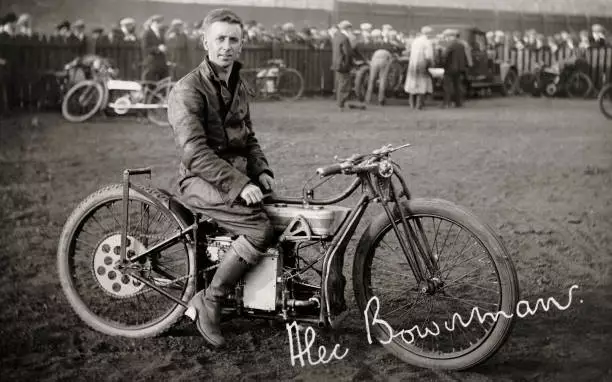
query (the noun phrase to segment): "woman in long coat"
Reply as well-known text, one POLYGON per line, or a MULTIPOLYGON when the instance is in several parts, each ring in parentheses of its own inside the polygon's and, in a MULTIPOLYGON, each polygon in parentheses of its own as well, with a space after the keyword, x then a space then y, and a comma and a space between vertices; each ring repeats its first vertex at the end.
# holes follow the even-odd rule
POLYGON ((431 28, 426 26, 422 28, 420 35, 411 43, 410 56, 404 91, 410 95, 410 106, 413 108, 422 109, 424 102, 424 96, 433 92, 433 84, 428 69, 432 64, 434 59, 434 53, 433 44, 429 37, 432 32, 431 28))

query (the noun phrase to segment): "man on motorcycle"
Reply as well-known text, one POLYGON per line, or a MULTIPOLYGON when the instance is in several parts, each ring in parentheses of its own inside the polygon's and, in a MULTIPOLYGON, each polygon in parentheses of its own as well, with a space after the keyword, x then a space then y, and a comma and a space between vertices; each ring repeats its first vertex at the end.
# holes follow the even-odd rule
POLYGON ((189 303, 197 312, 196 325, 203 337, 216 348, 226 344, 220 330, 221 303, 249 268, 257 263, 274 238, 271 223, 262 206, 263 195, 262 189, 271 190, 274 185, 273 174, 269 167, 268 162, 253 132, 246 89, 240 77, 241 63, 237 61, 242 50, 243 26, 241 19, 233 12, 227 9, 214 9, 204 18, 202 42, 208 54, 199 66, 176 83, 168 98, 168 119, 173 128, 176 142, 181 154, 179 192, 181 199, 193 209, 215 220, 221 227, 238 236, 223 258, 207 290, 198 292, 189 303))

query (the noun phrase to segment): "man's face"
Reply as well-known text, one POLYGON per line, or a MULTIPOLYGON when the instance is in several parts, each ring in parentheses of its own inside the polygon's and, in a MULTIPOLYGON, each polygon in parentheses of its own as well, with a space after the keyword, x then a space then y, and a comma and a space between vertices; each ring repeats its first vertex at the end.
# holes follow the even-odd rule
POLYGON ((208 53, 209 60, 215 64, 223 68, 228 68, 238 59, 242 48, 242 30, 239 24, 232 24, 221 21, 212 23, 203 36, 203 44, 208 53))

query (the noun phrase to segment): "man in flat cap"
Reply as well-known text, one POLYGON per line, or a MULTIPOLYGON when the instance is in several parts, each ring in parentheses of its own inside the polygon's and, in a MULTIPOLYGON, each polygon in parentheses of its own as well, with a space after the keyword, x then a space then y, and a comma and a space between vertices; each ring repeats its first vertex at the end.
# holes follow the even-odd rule
POLYGON ((462 107, 461 82, 465 75, 468 67, 467 56, 464 45, 458 40, 459 36, 459 31, 453 29, 446 32, 446 37, 449 42, 444 52, 443 60, 444 76, 443 82, 444 84, 444 102, 443 107, 449 107, 452 98, 456 107, 462 107))
POLYGON ((68 41, 73 44, 78 46, 78 52, 82 55, 88 53, 94 53, 93 49, 93 45, 89 42, 87 37, 85 33, 85 22, 81 19, 77 19, 72 25, 72 32, 67 38, 68 41))
POLYGON ((102 27, 94 27, 93 29, 92 27, 91 33, 92 41, 93 41, 97 43, 101 41, 103 41, 102 40, 104 36, 104 28, 102 27))
POLYGON ((135 42, 138 40, 136 34, 136 23, 134 19, 130 17, 127 17, 120 20, 119 23, 122 33, 123 37, 123 41, 130 42, 135 42))
POLYGON ((64 41, 68 41, 72 34, 71 29, 71 24, 69 21, 65 20, 58 24, 54 32, 54 36, 64 41))
POLYGON ((10 36, 15 36, 16 34, 16 24, 18 20, 17 15, 13 12, 11 12, 6 15, 3 18, 0 24, 0 33, 10 36))
POLYGON ((180 78, 187 74, 190 61, 189 50, 189 39, 185 31, 185 23, 179 19, 174 19, 171 23, 168 31, 165 37, 168 50, 167 54, 168 60, 176 65, 174 73, 175 80, 180 78))
POLYGON ((30 15, 26 13, 20 15, 17 21, 16 26, 16 31, 18 35, 32 37, 34 34, 32 27, 32 19, 30 15))
POLYGON ((73 29, 72 36, 74 40, 82 43, 85 42, 86 37, 85 32, 85 25, 84 20, 80 19, 74 22, 72 28, 73 29))
POLYGON ((592 27, 592 32, 589 38, 590 46, 597 48, 602 48, 607 47, 607 43, 606 39, 605 30, 602 25, 598 24, 594 24, 592 27))
POLYGON ((141 42, 142 46, 143 54, 145 58, 145 69, 143 75, 143 80, 154 81, 158 81, 168 76, 168 72, 165 40, 162 28, 163 16, 159 15, 154 15, 144 23, 149 26, 146 28, 141 42))
POLYGON ((180 165, 179 195, 181 199, 193 209, 215 220, 221 227, 237 237, 226 252, 207 289, 196 294, 188 304, 197 311, 196 326, 206 341, 215 347, 221 347, 226 344, 220 328, 221 314, 221 303, 251 266, 258 263, 274 239, 274 230, 262 204, 264 190, 271 190, 274 185, 273 174, 255 135, 251 119, 247 90, 240 75, 242 64, 238 61, 243 45, 243 25, 241 19, 229 9, 216 9, 209 12, 203 23, 204 34, 202 40, 207 55, 200 65, 176 83, 168 98, 168 119, 173 129, 181 160, 180 165))
MULTIPOLYGON (((332 64, 331 68, 335 73, 336 98, 338 107, 343 110, 351 94, 352 86, 351 70, 353 67, 353 61, 355 53, 350 40, 350 34, 352 27, 351 23, 345 20, 338 24, 339 31, 334 34, 332 42, 332 64)), ((348 104, 349 108, 365 109, 365 105, 360 105, 348 104)))

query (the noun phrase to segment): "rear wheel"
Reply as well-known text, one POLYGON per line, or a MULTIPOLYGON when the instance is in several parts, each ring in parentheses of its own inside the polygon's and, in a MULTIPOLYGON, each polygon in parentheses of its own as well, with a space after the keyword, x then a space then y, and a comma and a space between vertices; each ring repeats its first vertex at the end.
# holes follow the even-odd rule
POLYGON ((574 98, 584 98, 588 97, 591 92, 593 88, 593 84, 589 76, 582 72, 578 71, 571 74, 566 83, 566 90, 569 97, 574 98))
MULTIPOLYGON (((133 262, 126 267, 118 267, 121 247, 121 233, 123 213, 122 195, 123 185, 115 184, 101 189, 81 202, 69 217, 63 228, 58 246, 57 263, 62 288, 71 306, 83 321, 92 328, 109 335, 139 338, 154 336, 168 329, 180 318, 184 311, 183 306, 163 296, 138 280, 133 274, 138 275, 179 299, 186 301, 193 295, 195 284, 195 255, 191 247, 183 241, 177 241, 174 245, 133 262)), ((141 253, 164 241, 188 226, 179 220, 163 205, 165 195, 147 189, 147 195, 130 188, 128 208, 129 221, 127 250, 128 256, 141 253)))
POLYGON ((159 106, 159 108, 153 109, 147 109, 147 119, 158 126, 165 127, 171 126, 168 121, 167 111, 168 97, 174 85, 174 82, 167 82, 156 88, 147 98, 146 102, 147 104, 159 106))
POLYGON ((292 68, 280 69, 277 79, 276 89, 280 98, 285 101, 293 101, 298 100, 302 96, 304 89, 304 82, 303 77, 300 72, 292 68))
POLYGON ((612 119, 612 84, 608 84, 603 87, 599 93, 598 97, 598 101, 600 109, 606 118, 612 119))
POLYGON ((92 80, 86 80, 78 83, 71 88, 67 93, 62 102, 62 113, 65 119, 71 122, 83 122, 89 119, 99 111, 105 100, 105 96, 104 87, 99 82, 92 80))
POLYGON ((502 94, 505 96, 511 96, 517 94, 518 82, 518 73, 512 69, 508 71, 508 72, 503 82, 502 87, 502 94))
POLYGON ((385 87, 386 91, 394 94, 397 90, 401 89, 401 81, 403 70, 401 63, 397 61, 393 61, 383 72, 381 82, 383 79, 387 82, 385 87))
MULTIPOLYGON (((392 353, 409 364, 432 369, 463 370, 483 362, 497 351, 509 336, 513 321, 509 316, 513 314, 519 296, 517 276, 506 249, 490 228, 483 224, 472 214, 446 201, 417 199, 402 204, 407 223, 417 235, 417 241, 429 258, 414 256, 422 265, 429 261, 433 266, 425 282, 417 282, 386 215, 379 215, 366 230, 359 243, 353 267, 353 286, 360 311, 367 315, 372 334, 392 353), (494 315, 501 310, 507 315, 499 314, 496 320, 483 314, 494 315), (387 322, 389 326, 373 321, 374 317, 387 322), (378 303, 369 305, 373 297, 378 297, 378 303), (389 328, 398 335, 391 339, 389 328), (455 313, 461 317, 465 325, 459 322, 455 313), (479 320, 476 309, 485 319, 479 320)), ((401 231, 405 235, 397 208, 393 213, 401 231)))

